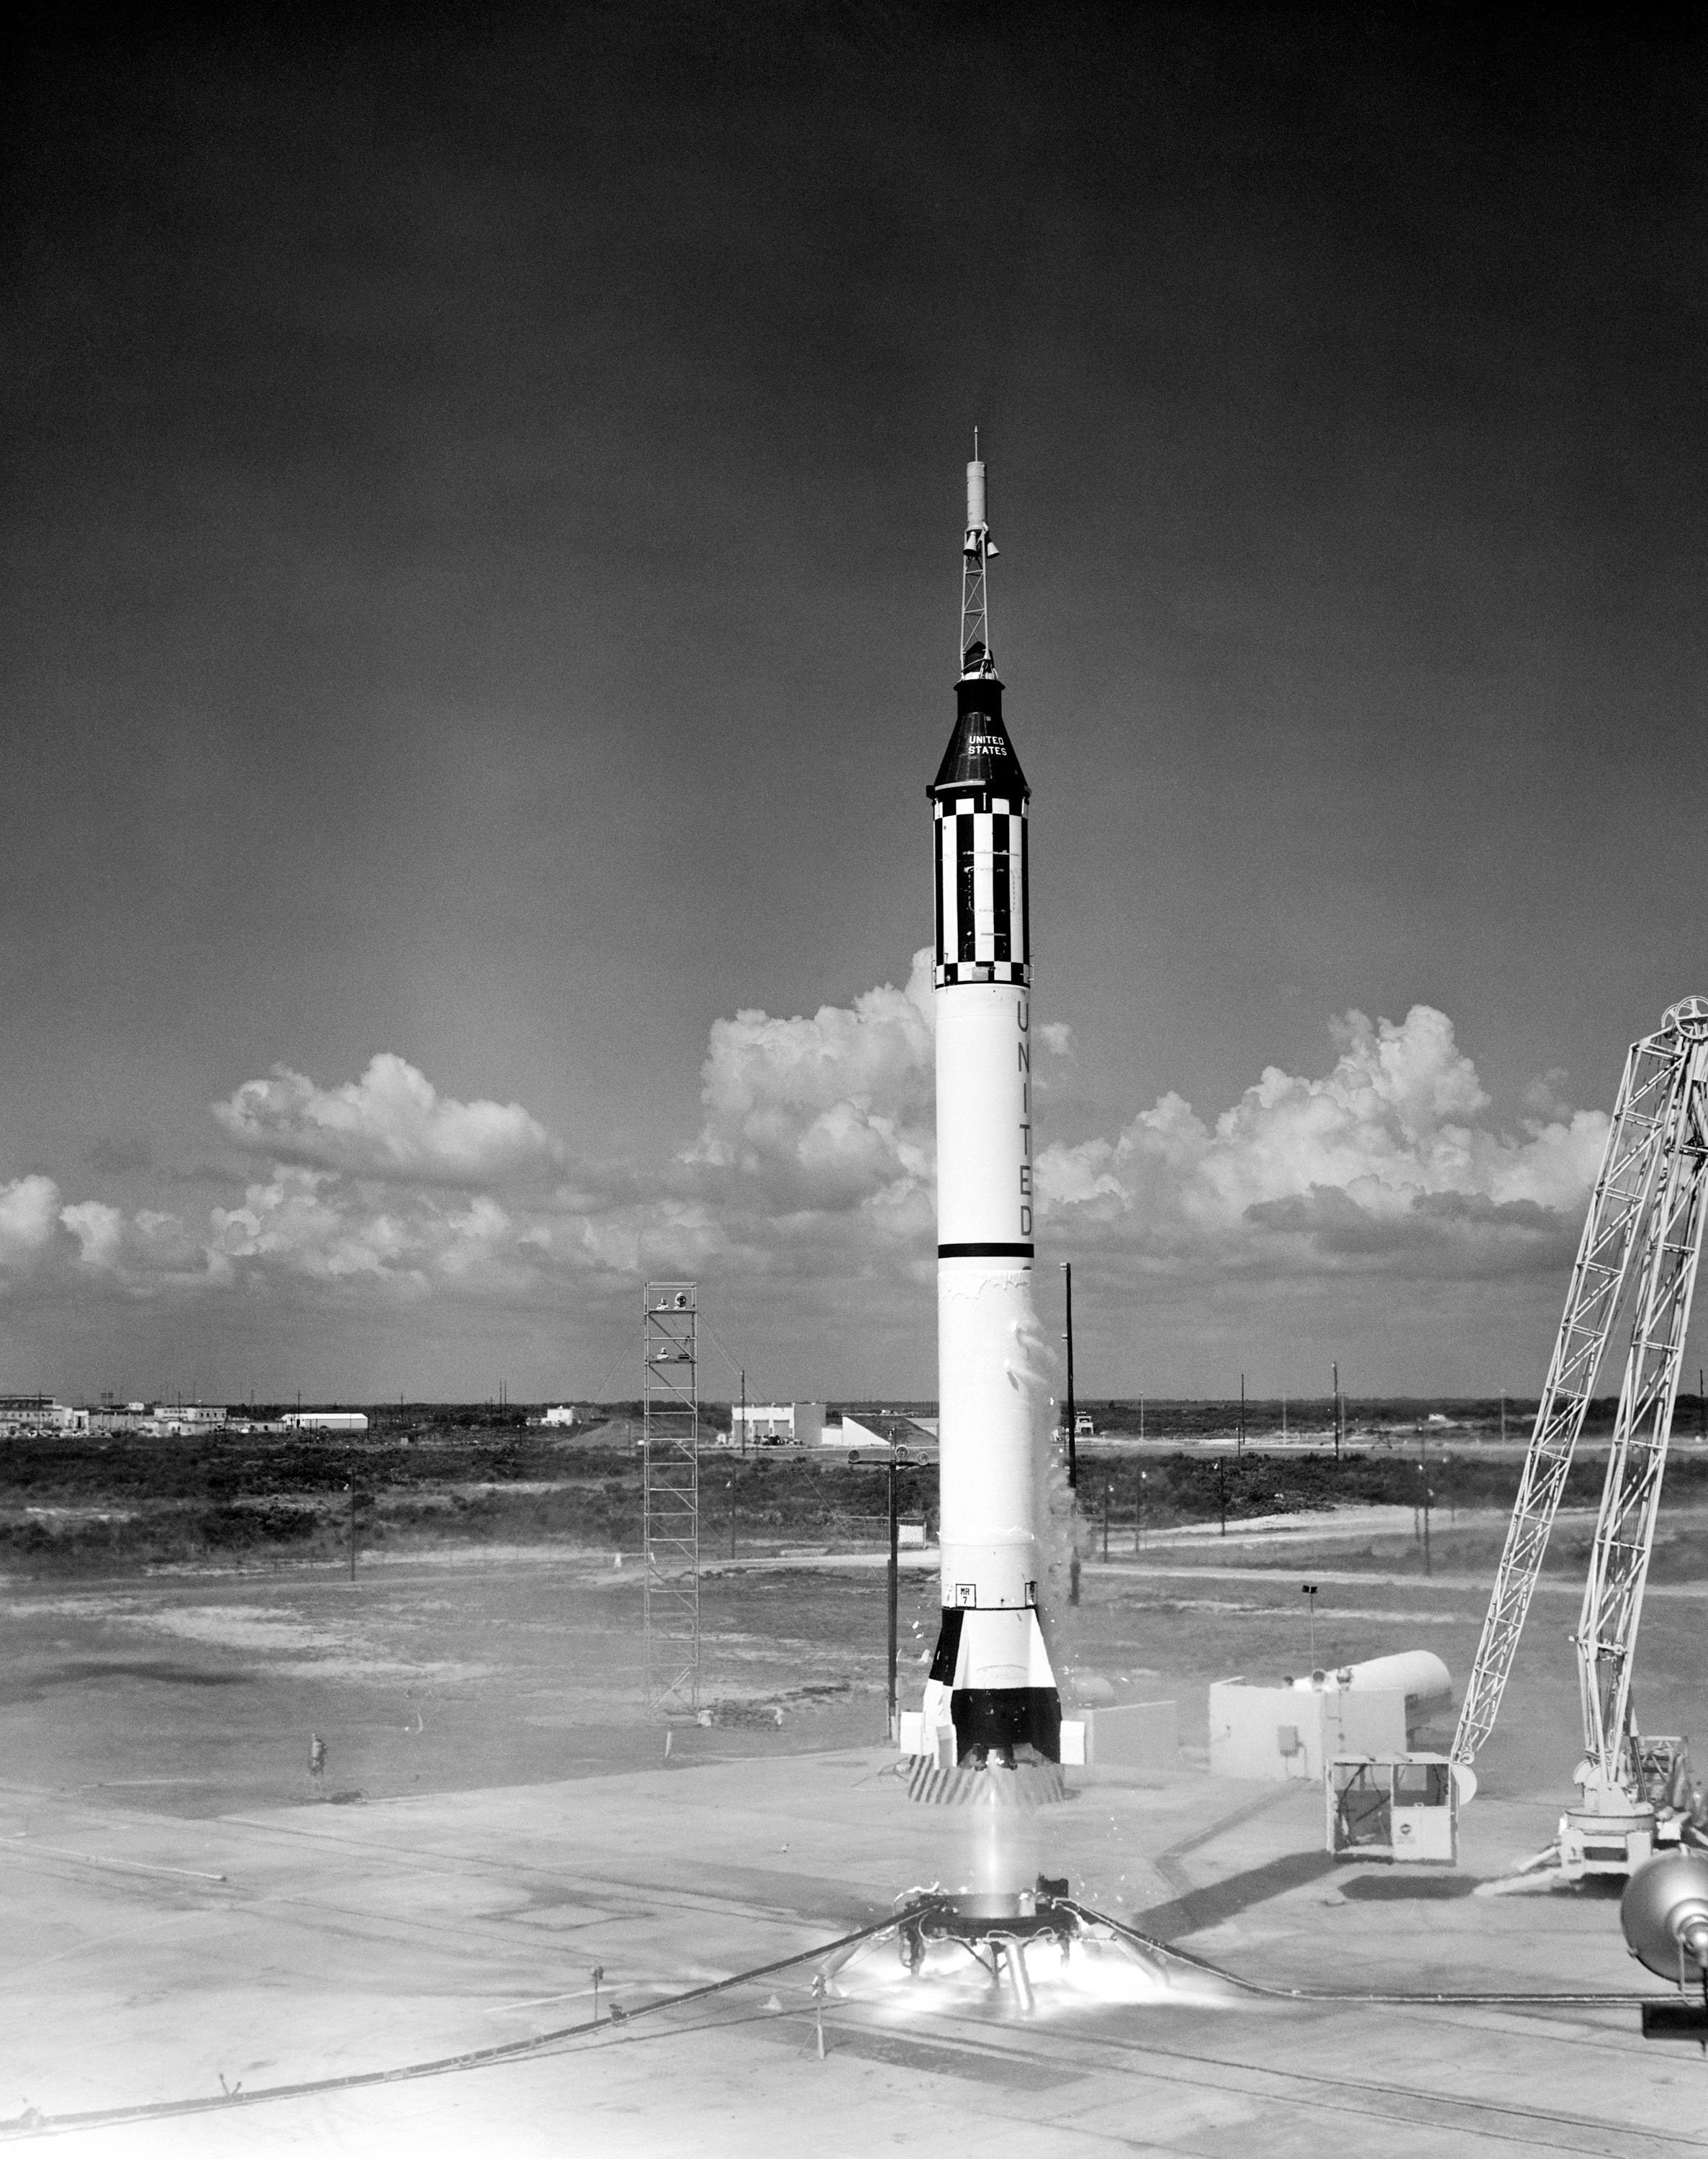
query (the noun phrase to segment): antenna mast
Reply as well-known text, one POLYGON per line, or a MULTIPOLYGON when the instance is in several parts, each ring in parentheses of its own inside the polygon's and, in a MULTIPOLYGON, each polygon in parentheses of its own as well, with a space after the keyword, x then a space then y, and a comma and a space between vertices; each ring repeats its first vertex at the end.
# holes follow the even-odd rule
POLYGON ((967 466, 966 526, 965 531, 960 665, 960 677, 995 676, 996 669, 990 646, 987 597, 986 562, 1000 551, 990 540, 986 514, 986 466, 978 453, 978 432, 975 428, 974 458, 967 466))

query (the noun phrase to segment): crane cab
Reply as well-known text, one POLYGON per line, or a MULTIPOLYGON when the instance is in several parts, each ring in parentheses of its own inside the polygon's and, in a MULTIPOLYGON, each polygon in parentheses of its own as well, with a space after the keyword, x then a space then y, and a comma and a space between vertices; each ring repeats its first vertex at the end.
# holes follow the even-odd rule
POLYGON ((1327 1805, 1327 1850, 1339 1860, 1456 1864, 1460 1783, 1447 1755, 1409 1753, 1388 1756, 1338 1756, 1329 1763, 1324 1781, 1327 1805))

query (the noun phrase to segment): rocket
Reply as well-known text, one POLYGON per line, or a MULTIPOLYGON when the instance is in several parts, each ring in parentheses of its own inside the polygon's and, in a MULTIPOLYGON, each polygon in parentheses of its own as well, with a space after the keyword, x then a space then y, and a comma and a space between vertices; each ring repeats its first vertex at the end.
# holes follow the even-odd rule
POLYGON ((1059 1694, 1039 1621, 1038 1436, 1029 1369, 1038 1338, 1033 1303, 1034 1163, 1027 781, 1007 731, 989 633, 986 474, 976 443, 967 475, 961 637, 955 728, 929 794, 934 810, 941 1628, 920 1713, 902 1719, 901 1747, 918 1758, 909 1786, 917 1798, 969 1798, 978 1772, 1027 1769, 1026 1782, 1061 1789, 1058 1764, 1080 1729, 1063 1730, 1059 1694))

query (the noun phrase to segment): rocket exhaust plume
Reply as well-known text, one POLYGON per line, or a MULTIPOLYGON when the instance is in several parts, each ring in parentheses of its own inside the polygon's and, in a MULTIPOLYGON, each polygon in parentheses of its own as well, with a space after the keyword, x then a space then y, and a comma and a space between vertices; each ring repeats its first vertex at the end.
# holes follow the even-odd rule
POLYGON ((902 1718, 902 1751, 914 1757, 908 1788, 914 1798, 957 1804, 1038 1803, 1064 1796, 1063 1748, 1077 1759, 1080 1727, 1063 1727, 1059 1696, 1040 1623, 1039 1462, 1032 1380, 1033 1226, 1030 930, 1026 779, 1007 733, 988 626, 986 465, 976 456, 968 467, 957 719, 931 787, 935 839, 935 961, 942 1625, 921 1711, 902 1718))

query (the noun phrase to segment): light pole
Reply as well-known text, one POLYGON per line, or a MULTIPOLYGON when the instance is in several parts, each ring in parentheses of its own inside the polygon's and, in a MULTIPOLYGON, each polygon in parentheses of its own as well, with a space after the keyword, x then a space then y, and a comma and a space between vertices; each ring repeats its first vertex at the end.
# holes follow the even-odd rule
POLYGON ((1421 1437, 1420 1458, 1417 1468, 1420 1480, 1423 1551, 1426 1577, 1432 1575, 1430 1527, 1430 1505, 1431 1495, 1427 1479, 1427 1432, 1421 1437))
POLYGON ((898 1477, 900 1468, 908 1466, 906 1457, 893 1450, 888 1468, 888 1709, 889 1735, 893 1742, 898 1737, 898 1477))
POLYGON ((1069 1490, 1077 1490, 1077 1460, 1075 1440, 1075 1411, 1071 1261, 1059 1262, 1064 1277, 1066 1365, 1067 1379, 1066 1398, 1067 1469, 1069 1490))
POLYGON ((1342 1416, 1338 1362, 1333 1364, 1334 1458, 1338 1465, 1341 1460, 1342 1447, 1342 1416))
POLYGON ((1110 1516, 1114 1484, 1106 1481, 1103 1511, 1103 1560, 1106 1565, 1110 1556, 1110 1516))
POLYGON ((1302 1592, 1307 1600, 1309 1622, 1310 1670, 1315 1671, 1314 1627, 1315 1602, 1318 1592, 1317 1585, 1308 1582, 1302 1586, 1302 1592))
POLYGON ((1138 1506, 1136 1534, 1136 1556, 1142 1551, 1146 1509, 1146 1489, 1148 1474, 1141 1469, 1140 1473, 1138 1506))

